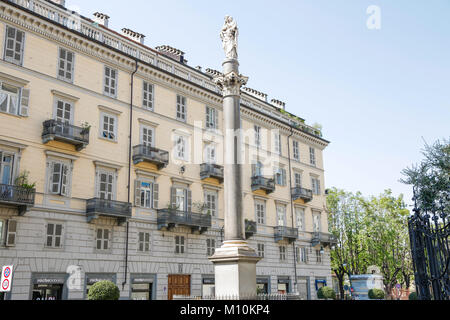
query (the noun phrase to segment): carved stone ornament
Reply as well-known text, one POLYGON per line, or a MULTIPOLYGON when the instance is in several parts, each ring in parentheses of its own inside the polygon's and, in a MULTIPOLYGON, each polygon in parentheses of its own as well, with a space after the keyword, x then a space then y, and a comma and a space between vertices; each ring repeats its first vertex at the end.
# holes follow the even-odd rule
POLYGON ((233 71, 225 75, 214 78, 214 83, 222 90, 223 96, 236 95, 240 95, 240 91, 241 87, 247 84, 249 78, 242 75, 237 74, 237 73, 233 71))
POLYGON ((224 25, 220 33, 220 36, 222 40, 223 46, 225 53, 227 59, 238 59, 238 52, 237 54, 238 46, 238 37, 239 31, 236 23, 232 17, 226 15, 224 25))

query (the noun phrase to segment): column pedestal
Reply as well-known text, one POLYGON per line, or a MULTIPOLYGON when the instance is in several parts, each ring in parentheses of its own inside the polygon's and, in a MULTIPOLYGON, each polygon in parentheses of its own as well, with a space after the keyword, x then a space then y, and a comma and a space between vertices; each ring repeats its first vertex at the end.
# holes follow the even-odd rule
POLYGON ((209 260, 214 264, 215 274, 215 293, 218 298, 225 298, 230 297, 238 300, 244 298, 255 297, 257 292, 256 279, 256 265, 260 260, 254 249, 250 248, 246 241, 235 240, 237 241, 225 241, 223 246, 215 251, 215 254, 209 260))

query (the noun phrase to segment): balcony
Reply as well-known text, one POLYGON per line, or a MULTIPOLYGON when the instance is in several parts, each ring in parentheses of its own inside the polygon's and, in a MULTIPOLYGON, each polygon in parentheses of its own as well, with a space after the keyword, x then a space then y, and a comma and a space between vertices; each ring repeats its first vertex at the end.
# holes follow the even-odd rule
POLYGON ((19 212, 20 216, 24 215, 30 206, 34 206, 35 200, 35 195, 36 193, 35 189, 25 188, 18 186, 0 184, 0 204, 4 205, 13 206, 17 207, 19 212))
POLYGON ((43 143, 45 144, 51 141, 57 141, 66 143, 71 144, 75 146, 77 151, 81 151, 82 149, 86 148, 89 143, 89 138, 90 128, 84 128, 75 126, 55 120, 48 120, 43 123, 43 131, 42 135, 43 143))
POLYGON ((245 234, 247 240, 257 233, 257 224, 255 221, 245 220, 245 234))
POLYGON ((214 164, 210 164, 204 163, 206 164, 201 164, 200 169, 200 176, 202 180, 204 180, 208 178, 213 178, 218 179, 222 184, 224 180, 224 168, 225 167, 214 164))
POLYGON ((87 201, 87 208, 86 212, 89 223, 96 219, 100 216, 109 217, 118 219, 120 225, 126 222, 128 218, 131 218, 131 204, 129 203, 115 201, 96 198, 87 201))
POLYGON ((157 220, 158 230, 169 230, 169 231, 178 226, 186 226, 191 228, 192 233, 198 232, 198 233, 202 234, 208 230, 212 225, 211 215, 195 213, 191 212, 175 210, 176 209, 162 209, 158 211, 158 215, 157 220))
POLYGON ((159 170, 166 167, 169 163, 169 152, 148 146, 142 145, 138 145, 133 148, 133 161, 135 165, 143 162, 147 162, 153 164, 157 166, 159 170))
POLYGON ((252 182, 251 187, 252 187, 252 191, 262 190, 266 192, 268 194, 273 193, 275 190, 275 179, 271 178, 267 178, 262 176, 255 176, 251 178, 252 182))
POLYGON ((274 237, 276 242, 279 242, 283 240, 287 240, 290 243, 295 242, 298 238, 298 229, 296 228, 292 228, 288 227, 278 226, 279 227, 275 227, 275 233, 274 237))
POLYGON ((337 239, 331 234, 318 232, 314 232, 311 241, 312 248, 318 245, 322 245, 326 247, 332 247, 332 246, 337 244, 337 239))
POLYGON ((311 190, 306 189, 299 187, 295 187, 297 188, 292 188, 292 200, 294 201, 298 200, 302 200, 306 203, 307 203, 313 200, 313 191, 311 190))

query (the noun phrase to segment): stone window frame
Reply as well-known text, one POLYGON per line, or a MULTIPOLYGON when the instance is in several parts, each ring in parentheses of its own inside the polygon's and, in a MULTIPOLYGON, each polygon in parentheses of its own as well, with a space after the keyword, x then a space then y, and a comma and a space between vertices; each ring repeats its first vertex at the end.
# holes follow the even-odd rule
POLYGON ((16 247, 17 235, 18 222, 16 219, 0 218, 0 222, 2 222, 2 225, 0 231, 0 248, 16 247), (15 228, 15 231, 11 232, 10 229, 10 224, 14 224, 15 228), (13 236, 14 241, 10 242, 10 235, 14 235, 13 236))
POLYGON ((118 95, 118 86, 119 74, 118 69, 112 67, 107 65, 104 65, 103 74, 103 91, 102 89, 103 94, 107 96, 115 99, 118 95), (113 76, 111 75, 114 70, 115 74, 115 77, 111 77, 113 76), (112 81, 114 81, 114 88, 111 84, 112 81), (109 70, 109 75, 107 75, 107 70, 109 70), (107 78, 109 81, 108 80, 109 83, 107 87, 107 78), (114 91, 114 93, 110 92, 114 91))
POLYGON ((57 221, 49 220, 45 222, 44 235, 44 248, 47 249, 56 250, 60 250, 64 249, 65 237, 65 223, 61 221, 57 221), (55 240, 57 236, 56 232, 56 228, 57 226, 61 226, 61 233, 59 236, 60 244, 59 246, 55 246, 55 240), (49 225, 53 225, 54 227, 53 233, 50 235, 48 232, 49 225), (49 236, 52 237, 52 244, 48 246, 48 240, 49 236))
POLYGON ((155 85, 145 80, 143 80, 142 95, 142 102, 143 108, 150 111, 154 111, 155 88, 155 85), (151 89, 151 90, 148 89, 152 88, 151 89))
MULTIPOLYGON (((7 24, 6 24, 5 28, 4 39, 4 46, 3 57, 4 61, 6 61, 19 66, 23 66, 24 57, 25 49, 26 36, 26 32, 16 27, 13 27, 7 24), (11 28, 15 30, 14 45, 13 47, 16 48, 16 36, 18 32, 22 33, 22 37, 20 57, 20 61, 18 61, 14 57, 12 58, 8 58, 7 55, 7 51, 12 49, 8 49, 7 43, 9 39, 8 32, 11 28)), ((13 49, 14 53, 13 56, 17 54, 15 48, 14 51, 13 49)))
POLYGON ((63 47, 58 47, 58 56, 57 75, 58 79, 69 83, 74 83, 75 60, 76 55, 75 52, 63 47), (71 54, 72 56, 72 61, 68 63, 67 58, 67 54, 71 54), (66 58, 63 59, 61 56, 63 49, 66 53, 66 58), (69 71, 67 67, 69 63, 71 63, 71 68, 69 71), (69 73, 71 74, 71 78, 68 78, 67 75, 69 73), (60 73, 61 71, 65 73, 63 77, 60 73), (61 68, 61 67, 61 63, 63 63, 65 67, 61 68))
POLYGON ((152 237, 152 233, 148 230, 138 230, 137 235, 137 253, 140 254, 147 254, 151 252, 152 237), (141 234, 143 234, 144 238, 142 242, 141 240, 141 234), (143 250, 141 250, 141 245, 142 243, 143 250), (148 249, 147 250, 146 245, 148 245, 148 249), (148 236, 148 241, 147 238, 147 234, 148 236))
POLYGON ((299 232, 305 232, 306 230, 306 207, 300 206, 295 206, 294 209, 295 218, 296 226, 297 227, 299 232), (302 214, 301 212, 302 218, 302 228, 299 227, 298 222, 298 214, 297 210, 302 210, 302 214))

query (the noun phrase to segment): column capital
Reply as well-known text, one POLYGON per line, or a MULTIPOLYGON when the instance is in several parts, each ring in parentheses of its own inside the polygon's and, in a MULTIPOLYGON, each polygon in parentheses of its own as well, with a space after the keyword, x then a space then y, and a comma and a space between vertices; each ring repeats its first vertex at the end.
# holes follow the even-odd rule
POLYGON ((240 74, 236 71, 232 71, 228 73, 214 78, 213 80, 216 85, 220 88, 222 92, 224 97, 232 95, 240 96, 240 89, 247 84, 249 78, 240 74))

